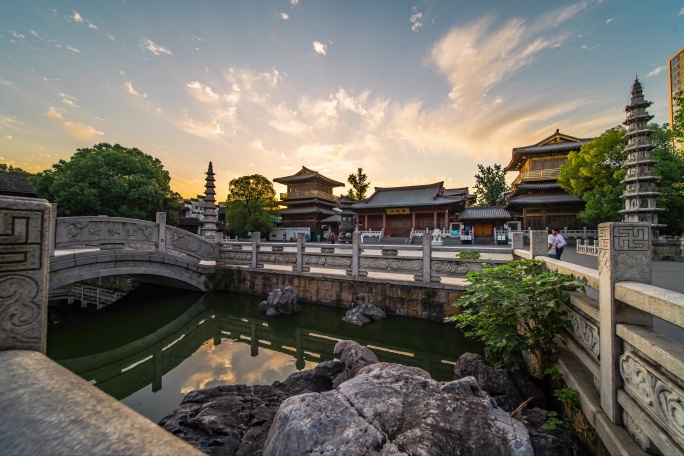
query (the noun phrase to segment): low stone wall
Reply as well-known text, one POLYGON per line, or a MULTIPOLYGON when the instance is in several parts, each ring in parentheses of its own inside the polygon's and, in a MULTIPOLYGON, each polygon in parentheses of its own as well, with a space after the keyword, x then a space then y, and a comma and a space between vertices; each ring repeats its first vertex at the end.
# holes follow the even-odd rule
POLYGON ((382 308, 386 313, 420 318, 438 320, 455 313, 456 309, 452 305, 465 290, 465 286, 417 282, 416 284, 404 281, 367 278, 353 278, 324 274, 301 274, 270 270, 266 271, 240 268, 240 278, 236 280, 231 289, 238 292, 265 296, 274 289, 293 286, 300 300, 345 308, 350 308, 353 304, 370 303, 382 308))

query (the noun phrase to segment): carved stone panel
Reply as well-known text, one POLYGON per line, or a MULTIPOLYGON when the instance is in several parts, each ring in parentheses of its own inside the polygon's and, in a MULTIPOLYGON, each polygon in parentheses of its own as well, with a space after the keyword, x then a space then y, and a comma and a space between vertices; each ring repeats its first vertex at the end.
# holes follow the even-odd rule
POLYGON ((56 230, 56 244, 57 248, 80 244, 123 243, 148 243, 158 242, 158 232, 156 223, 147 221, 113 217, 68 217, 57 219, 56 230))
POLYGON ((46 320, 49 258, 48 260, 50 204, 43 200, 13 197, 0 197, 0 350, 13 349, 33 350, 44 352, 45 348, 46 320))
POLYGON ((585 348, 598 359, 600 355, 599 328, 587 319, 567 306, 561 306, 567 312, 567 317, 571 324, 573 329, 573 334, 577 342, 585 348))
POLYGON ((361 257, 360 260, 360 267, 370 269, 382 269, 380 270, 388 269, 389 265, 389 260, 383 258, 361 257))
POLYGON ((389 268, 392 270, 416 271, 420 271, 422 267, 422 260, 389 260, 389 268))
POLYGON ((675 441, 681 442, 684 438, 684 399, 681 386, 677 386, 665 378, 646 362, 641 359, 633 352, 627 351, 621 356, 619 361, 620 373, 624 382, 624 390, 639 403, 642 409, 658 421, 675 441))
POLYGON ((171 248, 195 257, 208 260, 216 258, 217 252, 217 247, 216 243, 208 241, 196 235, 174 227, 167 227, 167 248, 171 248))

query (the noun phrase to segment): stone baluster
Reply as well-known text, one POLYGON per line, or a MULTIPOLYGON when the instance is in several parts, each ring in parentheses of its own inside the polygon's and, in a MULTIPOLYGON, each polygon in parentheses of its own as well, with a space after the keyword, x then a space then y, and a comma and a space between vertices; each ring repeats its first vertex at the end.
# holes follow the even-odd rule
POLYGON ((46 200, 0 196, 0 265, 0 293, 3 297, 0 301, 0 315, 5 315, 0 329, 0 350, 29 350, 45 353, 49 258, 50 240, 51 205, 46 200))
POLYGON ((261 233, 259 232, 253 232, 252 236, 252 240, 251 253, 252 251, 251 260, 251 267, 256 268, 263 267, 263 264, 260 265, 258 262, 258 253, 260 248, 259 245, 261 233))
POLYGON ((56 231, 57 225, 57 204, 52 202, 51 207, 50 223, 49 236, 49 256, 52 257, 54 256, 56 247, 56 239, 57 235, 56 231))
POLYGON ((548 257, 548 232, 545 230, 530 230, 530 250, 531 258, 533 259, 538 256, 548 257))
MULTIPOLYGON (((352 257, 351 268, 350 270, 346 270, 346 274, 353 277, 358 277, 360 274, 359 266, 360 268, 360 253, 361 237, 361 233, 357 231, 352 233, 352 257)), ((366 271, 363 275, 367 275, 366 271)))
POLYGON ((296 256, 296 265, 292 267, 294 272, 306 272, 310 271, 310 268, 303 265, 303 255, 305 250, 304 239, 305 234, 300 232, 296 234, 297 249, 296 256))
POLYGON ((431 277, 431 264, 432 238, 426 231, 422 238, 422 275, 414 275, 414 280, 423 282, 428 283, 432 281, 436 282, 440 282, 442 280, 438 277, 431 277))
POLYGON ((163 253, 167 253, 166 246, 166 212, 156 212, 156 220, 158 231, 158 241, 156 251, 163 253))
POLYGON ((512 239, 512 248, 513 250, 518 249, 523 249, 524 244, 523 237, 523 233, 521 232, 516 231, 511 233, 512 239))
POLYGON ((650 284, 652 280, 651 257, 650 251, 651 239, 651 231, 649 223, 633 223, 612 222, 599 224, 599 251, 598 266, 599 270, 600 356, 600 390, 601 406, 611 421, 616 424, 621 424, 620 408, 616 397, 617 389, 623 385, 619 369, 619 358, 621 354, 621 341, 616 335, 616 324, 621 323, 644 326, 652 326, 652 316, 633 307, 616 304, 614 295, 616 283, 626 281, 650 284))

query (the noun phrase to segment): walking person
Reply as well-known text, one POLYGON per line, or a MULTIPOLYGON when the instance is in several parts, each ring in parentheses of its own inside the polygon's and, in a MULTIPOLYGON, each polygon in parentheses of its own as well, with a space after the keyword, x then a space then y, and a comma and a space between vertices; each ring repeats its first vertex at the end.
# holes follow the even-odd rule
POLYGON ((556 239, 556 248, 555 259, 560 260, 565 246, 568 245, 566 241, 560 233, 558 229, 553 229, 552 232, 556 239))
POLYGON ((330 236, 331 244, 334 244, 335 242, 335 237, 334 233, 331 232, 330 236))
POLYGON ((557 239, 554 233, 555 230, 551 230, 553 231, 548 235, 548 256, 551 258, 556 258, 557 239))

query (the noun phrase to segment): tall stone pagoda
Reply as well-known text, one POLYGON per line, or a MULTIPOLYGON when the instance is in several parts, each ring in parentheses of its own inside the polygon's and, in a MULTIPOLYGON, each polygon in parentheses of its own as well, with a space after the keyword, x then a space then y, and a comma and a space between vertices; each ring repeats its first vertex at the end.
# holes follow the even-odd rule
POLYGON ((217 228, 217 216, 215 202, 215 182, 212 162, 210 162, 208 168, 206 180, 203 217, 201 232, 202 237, 208 240, 215 240, 217 228))
POLYGON ((648 126, 648 122, 654 117, 648 114, 647 108, 653 103, 644 99, 642 86, 637 77, 632 85, 630 104, 625 107, 627 117, 623 124, 627 127, 626 139, 628 143, 624 153, 628 156, 623 166, 627 172, 623 182, 625 189, 621 197, 625 203, 625 209, 620 211, 623 216, 624 222, 645 222, 650 223, 654 239, 658 238, 659 229, 666 226, 658 223, 658 212, 665 210, 656 206, 656 199, 660 194, 655 183, 659 178, 653 171, 653 166, 658 162, 653 157, 652 152, 655 146, 651 138, 653 132, 648 126))

